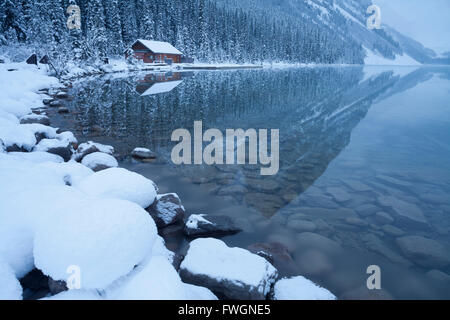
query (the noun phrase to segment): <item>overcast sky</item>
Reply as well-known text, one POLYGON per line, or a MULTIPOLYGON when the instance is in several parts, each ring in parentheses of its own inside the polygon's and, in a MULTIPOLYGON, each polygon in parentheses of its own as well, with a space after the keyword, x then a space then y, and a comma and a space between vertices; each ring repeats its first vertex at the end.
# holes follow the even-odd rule
POLYGON ((438 53, 445 51, 450 51, 450 0, 373 0, 381 9, 382 22, 387 24, 399 31, 417 40, 426 46, 434 50, 438 53))

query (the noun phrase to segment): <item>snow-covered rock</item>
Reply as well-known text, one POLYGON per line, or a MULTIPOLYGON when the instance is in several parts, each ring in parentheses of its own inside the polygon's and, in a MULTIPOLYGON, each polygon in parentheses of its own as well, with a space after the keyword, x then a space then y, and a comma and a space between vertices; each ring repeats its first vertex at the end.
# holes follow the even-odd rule
POLYGON ((186 292, 186 300, 218 300, 218 299, 211 290, 207 289, 208 288, 193 285, 189 284, 183 283, 185 292, 186 292))
POLYGON ((20 123, 23 124, 41 124, 46 126, 50 126, 50 120, 46 115, 30 114, 25 116, 24 116, 20 119, 20 123))
POLYGON ((0 300, 22 300, 22 288, 13 271, 8 265, 0 260, 0 300))
POLYGON ((275 283, 273 297, 274 300, 336 300, 336 296, 335 296, 329 291, 317 285, 311 281, 301 276, 297 276, 297 277, 281 279, 275 283))
POLYGON ((30 130, 35 136, 37 140, 37 142, 39 142, 43 139, 53 139, 57 137, 57 129, 50 127, 49 126, 37 123, 33 123, 29 124, 24 124, 20 127, 30 130))
POLYGON ((188 219, 185 225, 184 231, 187 236, 192 237, 219 237, 238 233, 243 230, 237 227, 231 218, 227 216, 200 215, 191 215, 188 219))
POLYGON ((37 151, 46 152, 54 154, 61 156, 64 160, 64 161, 68 161, 71 159, 72 155, 72 148, 70 144, 65 141, 64 141, 57 139, 43 139, 34 147, 33 151, 37 151))
POLYGON ((157 196, 155 201, 147 210, 155 221, 159 229, 175 223, 179 221, 183 220, 185 212, 185 208, 183 207, 179 198, 177 194, 172 193, 170 194, 165 194, 157 196))
POLYGON ((206 239, 198 239, 191 242, 187 254, 180 267, 180 275, 184 282, 209 288, 210 290, 221 294, 230 299, 240 299, 263 300, 269 292, 271 287, 278 275, 277 270, 267 261, 263 258, 244 249, 227 247, 225 243, 216 239, 208 238, 206 239))
POLYGON ((89 142, 80 144, 77 149, 73 156, 73 159, 77 161, 81 161, 86 155, 93 153, 100 152, 112 155, 114 154, 114 148, 111 146, 101 144, 90 141, 89 142))
POLYGON ((99 152, 89 154, 83 158, 82 163, 82 164, 96 172, 111 168, 115 168, 118 167, 118 163, 116 159, 112 156, 108 154, 99 152))
POLYGON ((146 208, 153 204, 156 198, 156 190, 154 182, 138 174, 122 168, 112 168, 98 172, 73 185, 90 196, 94 196, 127 200, 134 202, 144 208, 146 208))
POLYGON ((35 145, 37 141, 35 136, 33 132, 23 125, 12 124, 11 122, 5 120, 0 118, 0 138, 3 142, 6 147, 6 151, 31 151, 35 145))
POLYGON ((134 158, 146 160, 144 159, 154 159, 156 158, 156 154, 149 149, 145 148, 136 148, 132 151, 132 155, 134 158))
POLYGON ((72 132, 68 131, 66 131, 57 135, 56 138, 61 141, 65 142, 69 144, 74 145, 78 143, 78 141, 72 132))
POLYGON ((97 289, 104 288, 119 278, 126 275, 150 253, 157 234, 157 230, 155 224, 145 211, 137 205, 128 201, 109 199, 86 199, 77 205, 68 207, 58 215, 55 215, 48 225, 38 228, 34 241, 34 257, 36 267, 55 280, 66 280, 71 275, 66 272, 70 266, 77 266, 81 272, 81 289, 97 289))

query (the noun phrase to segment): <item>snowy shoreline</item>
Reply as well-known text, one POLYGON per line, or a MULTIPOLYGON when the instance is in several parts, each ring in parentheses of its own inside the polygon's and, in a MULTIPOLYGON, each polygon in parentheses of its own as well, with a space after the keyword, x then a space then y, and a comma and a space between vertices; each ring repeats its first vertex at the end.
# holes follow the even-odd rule
MULTIPOLYGON (((48 299, 109 299, 214 300, 217 296, 232 299, 335 299, 334 295, 301 276, 280 280, 277 271, 267 259, 244 249, 227 247, 222 241, 207 237, 221 230, 221 223, 207 221, 204 237, 192 241, 186 257, 177 257, 165 247, 164 241, 158 234, 158 229, 178 221, 183 223, 187 217, 180 200, 176 194, 161 195, 152 181, 140 175, 118 167, 112 147, 94 143, 79 144, 72 132, 64 132, 50 126, 50 119, 45 115, 46 103, 51 103, 51 98, 66 95, 64 85, 35 66, 18 63, 0 64, 0 276, 2 285, 0 299, 42 298, 21 285, 30 273, 40 273, 40 277, 48 282, 48 291, 41 297, 48 299), (78 269, 77 279, 71 272, 78 269)), ((187 231, 198 235, 206 223, 186 225, 187 231)), ((140 156, 146 150, 138 149, 140 156)))

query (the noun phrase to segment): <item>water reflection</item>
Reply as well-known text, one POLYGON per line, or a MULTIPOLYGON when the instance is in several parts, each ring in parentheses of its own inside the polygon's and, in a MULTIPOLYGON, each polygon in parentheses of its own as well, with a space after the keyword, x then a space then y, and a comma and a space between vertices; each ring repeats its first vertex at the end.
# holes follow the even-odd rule
POLYGON ((123 165, 142 173, 181 195, 186 207, 192 211, 201 210, 233 216, 244 225, 245 233, 226 239, 229 243, 241 246, 263 241, 282 243, 293 256, 294 273, 305 274, 342 296, 363 295, 361 287, 366 281, 365 267, 374 263, 381 265, 385 279, 390 279, 383 297, 409 298, 450 297, 448 287, 439 285, 427 275, 449 274, 450 230, 449 210, 450 174, 449 122, 445 120, 449 73, 449 68, 392 69, 351 67, 347 68, 329 68, 264 70, 160 74, 155 73, 122 79, 97 80, 75 84, 69 107, 78 112, 78 131, 88 139, 94 137, 101 142, 102 137, 112 137, 117 150, 124 156, 123 165), (174 143, 169 140, 174 129, 185 128, 192 132, 194 121, 203 121, 204 130, 215 127, 223 132, 228 128, 280 129, 280 172, 275 176, 262 177, 258 166, 171 166, 170 155, 174 143), (134 163, 126 156, 137 146, 150 148, 159 154, 159 162, 153 165, 134 163), (427 251, 435 254, 426 259, 405 247, 405 236, 412 235, 432 240, 427 251), (433 100, 433 108, 444 113, 425 113, 422 100, 433 100), (406 101, 410 104, 391 116, 390 109, 397 109, 406 101), (425 116, 417 115, 414 121, 408 119, 420 110, 425 116), (345 253, 332 249, 337 247, 351 249, 345 253), (427 123, 419 127, 418 119, 427 118, 427 123), (104 130, 99 138, 95 126, 99 126, 104 130))

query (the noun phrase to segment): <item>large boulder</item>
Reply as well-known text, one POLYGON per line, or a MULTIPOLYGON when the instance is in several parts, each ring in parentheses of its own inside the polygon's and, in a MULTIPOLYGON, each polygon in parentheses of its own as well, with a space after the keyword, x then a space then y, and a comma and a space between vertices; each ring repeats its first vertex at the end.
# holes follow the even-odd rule
POLYGON ((180 267, 180 276, 184 282, 208 288, 219 296, 230 299, 243 300, 265 300, 270 290, 271 286, 275 281, 278 276, 277 270, 265 259, 244 249, 238 248, 230 248, 223 242, 216 239, 208 238, 206 239, 198 239, 191 242, 187 254, 180 267))
POLYGON ((278 281, 275 284, 272 296, 273 300, 336 300, 336 296, 326 289, 319 286, 313 282, 301 276, 290 278, 285 278, 278 281))
POLYGON ((37 229, 34 239, 33 253, 36 267, 56 281, 69 279, 70 275, 80 275, 81 287, 85 289, 103 289, 119 278, 127 275, 152 252, 152 248, 157 236, 157 230, 155 225, 144 209, 129 201, 110 199, 81 198, 77 205, 65 207, 59 214, 55 214, 54 219, 48 219, 47 224, 41 226, 37 229))
POLYGON ((184 232, 189 237, 220 237, 224 236, 238 233, 242 231, 242 229, 235 225, 234 221, 230 217, 226 216, 200 215, 191 215, 188 219, 185 225, 184 232))
POLYGON ((97 172, 111 168, 117 168, 119 165, 116 159, 111 155, 104 153, 100 152, 97 152, 89 154, 88 155, 84 157, 81 163, 96 172, 97 172))
POLYGON ((450 248, 434 240, 418 236, 406 236, 397 239, 397 243, 400 248, 406 257, 412 260, 420 266, 434 268, 443 268, 450 265, 450 248))
POLYGON ((177 194, 173 193, 169 194, 157 195, 155 202, 151 206, 146 209, 154 220, 158 228, 163 228, 176 223, 184 219, 185 209, 182 205, 180 200, 177 194))

